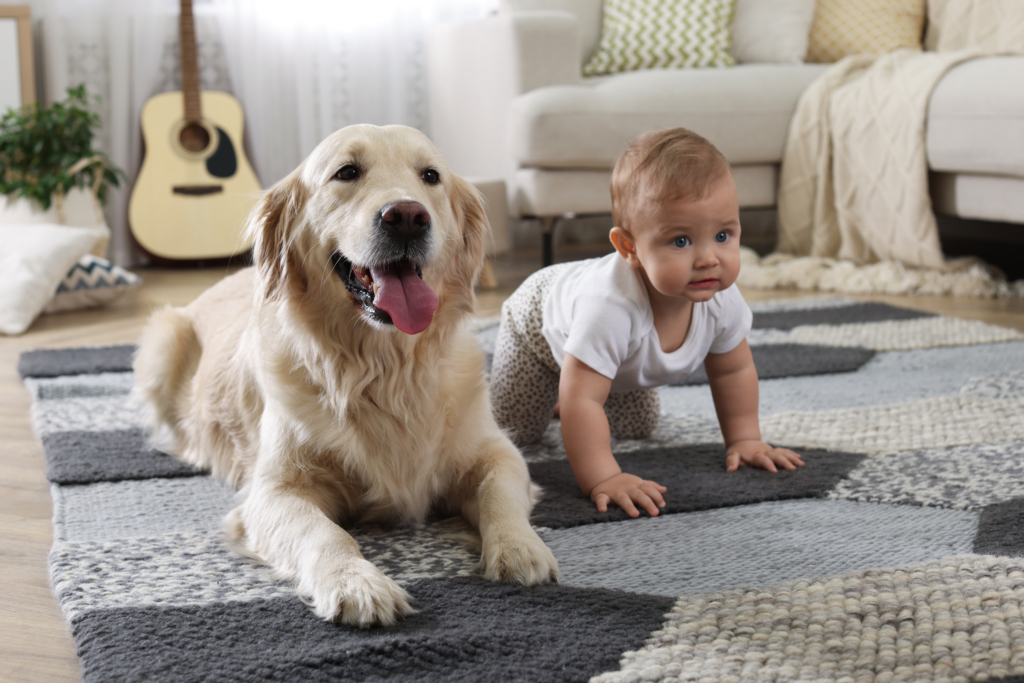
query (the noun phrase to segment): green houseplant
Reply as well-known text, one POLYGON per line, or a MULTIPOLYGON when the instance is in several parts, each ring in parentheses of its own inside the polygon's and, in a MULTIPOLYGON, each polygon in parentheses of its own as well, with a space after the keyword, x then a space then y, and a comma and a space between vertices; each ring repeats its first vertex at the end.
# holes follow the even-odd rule
POLYGON ((35 200, 46 211, 56 197, 58 201, 73 187, 92 187, 97 200, 104 203, 109 185, 118 186, 125 175, 105 155, 92 148, 94 132, 100 123, 99 116, 89 110, 85 86, 68 89, 66 99, 44 108, 35 103, 19 110, 9 109, 0 119, 0 194, 35 200))

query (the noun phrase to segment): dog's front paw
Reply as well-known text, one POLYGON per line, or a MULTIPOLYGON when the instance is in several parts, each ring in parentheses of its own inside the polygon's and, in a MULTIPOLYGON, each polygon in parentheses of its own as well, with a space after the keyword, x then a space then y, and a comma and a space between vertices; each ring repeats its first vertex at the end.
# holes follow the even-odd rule
POLYGON ((520 583, 526 585, 534 585, 558 580, 560 576, 556 559, 548 548, 532 528, 527 527, 521 531, 502 533, 491 539, 484 537, 481 561, 483 565, 485 578, 494 581, 503 581, 520 583))
POLYGON ((332 571, 323 571, 311 590, 303 591, 312 596, 312 605, 316 614, 327 620, 366 628, 376 625, 392 625, 399 618, 415 612, 410 605, 411 595, 366 559, 354 558, 332 571))

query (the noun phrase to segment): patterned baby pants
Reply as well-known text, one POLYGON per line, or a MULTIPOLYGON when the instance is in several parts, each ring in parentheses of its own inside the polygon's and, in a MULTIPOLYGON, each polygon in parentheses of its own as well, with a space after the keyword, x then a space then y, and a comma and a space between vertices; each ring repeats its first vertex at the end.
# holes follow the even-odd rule
MULTIPOLYGON (((558 273, 568 264, 558 264, 541 270, 529 277, 502 306, 500 326, 496 342, 491 375, 491 401, 498 424, 509 431, 516 445, 523 446, 539 441, 547 427, 558 399, 560 368, 541 332, 544 299, 558 273)), ((660 403, 657 388, 610 394, 604 406, 612 437, 624 439, 639 439, 647 437, 657 425, 660 414, 660 403)))

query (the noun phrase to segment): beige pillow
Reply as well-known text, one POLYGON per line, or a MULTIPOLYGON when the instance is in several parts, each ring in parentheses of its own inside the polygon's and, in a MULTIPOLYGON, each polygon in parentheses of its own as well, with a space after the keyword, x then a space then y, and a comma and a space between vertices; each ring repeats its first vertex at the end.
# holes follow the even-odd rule
POLYGON ((818 0, 810 32, 807 62, 833 62, 849 55, 860 54, 880 54, 902 48, 921 49, 926 12, 926 0, 818 0))
POLYGON ((975 49, 999 53, 1024 52, 1024 0, 929 0, 928 5, 929 26, 926 41, 927 50, 952 51, 967 49, 975 49))

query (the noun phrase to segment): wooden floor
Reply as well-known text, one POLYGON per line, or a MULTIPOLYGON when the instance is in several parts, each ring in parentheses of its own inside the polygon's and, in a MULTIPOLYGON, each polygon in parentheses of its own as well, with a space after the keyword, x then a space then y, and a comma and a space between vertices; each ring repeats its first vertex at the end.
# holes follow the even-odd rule
MULTIPOLYGON (((0 681, 71 681, 79 679, 79 669, 72 641, 49 588, 46 560, 52 541, 51 506, 42 448, 31 429, 29 418, 30 398, 16 372, 18 356, 25 349, 116 344, 134 342, 149 312, 165 304, 186 304, 228 272, 223 269, 198 271, 168 270, 140 270, 145 285, 134 299, 106 309, 41 317, 24 336, 0 339, 0 681)), ((1024 330, 1024 301, 963 299, 937 297, 864 296, 858 298, 985 321, 1024 330)), ((521 254, 496 258, 495 268, 500 289, 478 293, 480 313, 497 313, 503 300, 539 262, 538 254, 521 254)), ((744 291, 749 300, 811 296, 807 293, 744 291)), ((576 258, 592 254, 583 248, 569 247, 558 253, 563 258, 576 258)))

